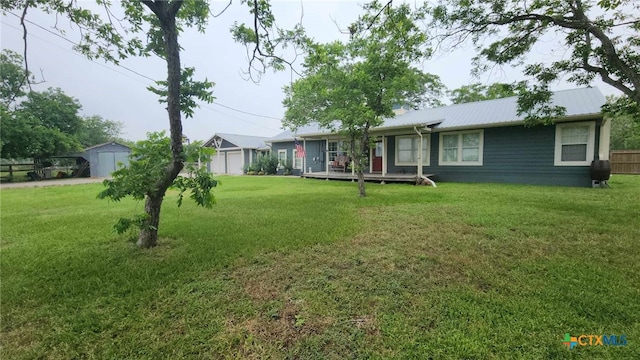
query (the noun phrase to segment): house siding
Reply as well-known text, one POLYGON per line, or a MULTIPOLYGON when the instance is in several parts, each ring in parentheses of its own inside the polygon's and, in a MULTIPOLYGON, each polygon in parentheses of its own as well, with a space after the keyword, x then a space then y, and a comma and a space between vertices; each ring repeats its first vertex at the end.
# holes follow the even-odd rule
MULTIPOLYGON (((326 140, 307 140, 305 145, 306 159, 305 158, 306 165, 304 171, 308 171, 310 167, 312 172, 324 172, 326 169, 326 140)), ((295 147, 294 143, 292 147, 295 147)))
MULTIPOLYGON (((271 152, 276 156, 278 156, 278 152, 283 149, 286 150, 287 154, 286 156, 287 160, 293 159, 292 158, 293 148, 295 147, 293 142, 274 142, 276 143, 272 143, 271 152)), ((277 172, 278 175, 282 175, 284 174, 284 170, 280 168, 279 168, 277 172)))
MULTIPOLYGON (((390 136, 387 136, 387 148, 386 152, 387 158, 387 173, 412 174, 417 174, 417 166, 404 166, 396 165, 396 136, 418 136, 415 132, 412 133, 408 132, 406 134, 402 134, 390 136)), ((423 137, 429 137, 429 143, 431 147, 431 151, 433 151, 433 143, 432 139, 434 134, 423 134, 423 137)), ((429 166, 424 166, 422 171, 426 174, 431 171, 429 166)), ((430 159, 430 164, 433 164, 433 156, 430 159)))
MULTIPOLYGON (((326 169, 326 140, 307 140, 305 145, 301 139, 299 143, 306 146, 306 156, 303 165, 305 165, 303 170, 299 169, 293 169, 292 175, 300 176, 303 172, 307 172, 311 168, 312 172, 324 172, 326 169)), ((293 151, 295 148, 295 144, 292 140, 291 142, 274 142, 271 149, 272 153, 277 156, 279 150, 283 149, 287 151, 287 160, 293 160, 293 151)), ((282 175, 284 170, 279 170, 278 174, 282 175)))
MULTIPOLYGON (((437 182, 481 182, 573 186, 591 187, 590 171, 589 166, 554 166, 556 126, 540 126, 527 128, 521 125, 515 126, 483 128, 483 166, 473 166, 439 165, 439 146, 440 134, 446 131, 422 134, 430 140, 429 161, 430 165, 423 167, 423 174, 435 174, 432 178, 437 182)), ((305 171, 322 172, 326 171, 326 140, 306 140, 306 162, 305 171)), ((398 166, 395 159, 396 143, 396 136, 415 135, 410 130, 406 134, 390 135, 386 136, 386 154, 387 173, 417 174, 417 166, 398 166)), ((593 158, 598 159, 602 119, 578 121, 581 122, 595 121, 595 137, 593 158)), ((292 159, 294 146, 292 142, 274 142, 271 149, 275 155, 281 149, 287 149, 287 160, 292 159)), ((300 170, 294 169, 294 175, 300 175, 300 170)), ((365 172, 370 171, 367 166, 365 172)))
POLYGON ((250 152, 254 151, 251 149, 243 149, 242 152, 244 160, 244 165, 246 166, 249 164, 251 164, 250 157, 250 152))
MULTIPOLYGON (((439 133, 431 133, 431 166, 424 168, 424 173, 435 173, 434 180, 448 182, 491 182, 548 185, 581 186, 592 186, 588 166, 554 166, 555 136, 556 126, 542 126, 527 128, 520 126, 511 126, 484 129, 483 160, 483 166, 438 166, 439 156, 439 133)), ((594 158, 597 158, 597 150, 599 146, 599 133, 601 121, 597 121, 594 151, 594 158)))

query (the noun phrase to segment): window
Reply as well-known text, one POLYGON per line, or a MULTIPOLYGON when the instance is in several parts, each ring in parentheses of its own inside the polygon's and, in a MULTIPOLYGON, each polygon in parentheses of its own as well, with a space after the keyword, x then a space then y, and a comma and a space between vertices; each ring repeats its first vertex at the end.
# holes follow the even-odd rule
POLYGON ((451 133, 441 133, 439 141, 439 165, 468 165, 481 166, 483 163, 483 130, 468 131, 451 133))
POLYGON ((340 155, 346 155, 343 142, 341 140, 340 142, 336 141, 328 141, 327 145, 328 149, 328 160, 329 162, 334 161, 337 156, 340 155))
POLYGON ((593 159, 594 155, 595 131, 595 122, 586 122, 581 123, 561 124, 556 125, 555 155, 554 166, 580 166, 589 165, 593 159))
POLYGON ((296 169, 302 169, 303 167, 303 158, 297 156, 297 150, 295 149, 293 149, 293 168, 296 169))
MULTIPOLYGON (((420 137, 416 136, 396 136, 396 160, 395 158, 396 165, 418 165, 418 155, 420 148, 420 137)), ((423 136, 423 145, 422 158, 423 166, 429 166, 429 140, 428 142, 429 134, 423 136)))
POLYGON ((282 149, 278 150, 278 168, 283 168, 286 163, 287 157, 287 153, 286 149, 282 149))

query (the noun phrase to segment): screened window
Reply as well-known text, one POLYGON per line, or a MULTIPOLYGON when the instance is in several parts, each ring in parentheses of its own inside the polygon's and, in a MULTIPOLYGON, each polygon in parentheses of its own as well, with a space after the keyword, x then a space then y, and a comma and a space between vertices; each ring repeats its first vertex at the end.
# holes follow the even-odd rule
POLYGON ((595 123, 589 122, 590 123, 566 124, 560 124, 556 125, 556 134, 555 165, 589 165, 593 158, 593 153, 595 137, 595 123))
POLYGON ((278 150, 278 167, 281 168, 286 164, 287 157, 287 153, 286 149, 280 149, 282 150, 278 150))
POLYGON ((439 165, 482 165, 483 159, 483 130, 470 131, 451 133, 440 133, 439 165))
POLYGON ((293 168, 298 169, 302 169, 303 165, 303 159, 302 157, 298 157, 297 150, 295 149, 293 149, 293 168))
MULTIPOLYGON (((418 156, 420 149, 420 138, 417 136, 396 136, 396 165, 418 165, 418 156)), ((428 134, 423 137, 423 148, 422 157, 423 165, 429 165, 429 161, 428 134)))
POLYGON ((338 155, 346 155, 346 151, 345 151, 343 142, 341 140, 340 142, 336 141, 329 141, 327 145, 328 147, 328 161, 334 161, 338 155))

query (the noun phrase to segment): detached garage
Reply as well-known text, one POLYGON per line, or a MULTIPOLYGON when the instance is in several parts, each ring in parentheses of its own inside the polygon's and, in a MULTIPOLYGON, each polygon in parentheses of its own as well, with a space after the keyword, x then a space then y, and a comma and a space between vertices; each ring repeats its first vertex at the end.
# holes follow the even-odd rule
POLYGON ((257 155, 261 153, 267 153, 270 149, 265 142, 268 138, 264 137, 217 133, 205 142, 203 146, 216 148, 216 152, 208 166, 209 171, 216 174, 243 174, 243 169, 245 165, 250 164, 257 155))
POLYGON ((129 157, 131 150, 128 146, 115 142, 109 142, 85 149, 84 157, 89 160, 90 168, 90 176, 95 177, 109 177, 113 171, 119 168, 118 164, 121 163, 125 165, 129 165, 129 157))

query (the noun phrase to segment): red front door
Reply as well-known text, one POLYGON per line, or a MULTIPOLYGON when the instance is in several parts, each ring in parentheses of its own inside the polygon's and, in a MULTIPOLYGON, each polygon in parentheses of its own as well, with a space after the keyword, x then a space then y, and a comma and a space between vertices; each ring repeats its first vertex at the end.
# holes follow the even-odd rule
POLYGON ((372 150, 372 167, 371 171, 374 172, 382 172, 382 162, 383 150, 383 146, 382 142, 376 142, 375 146, 372 150))

